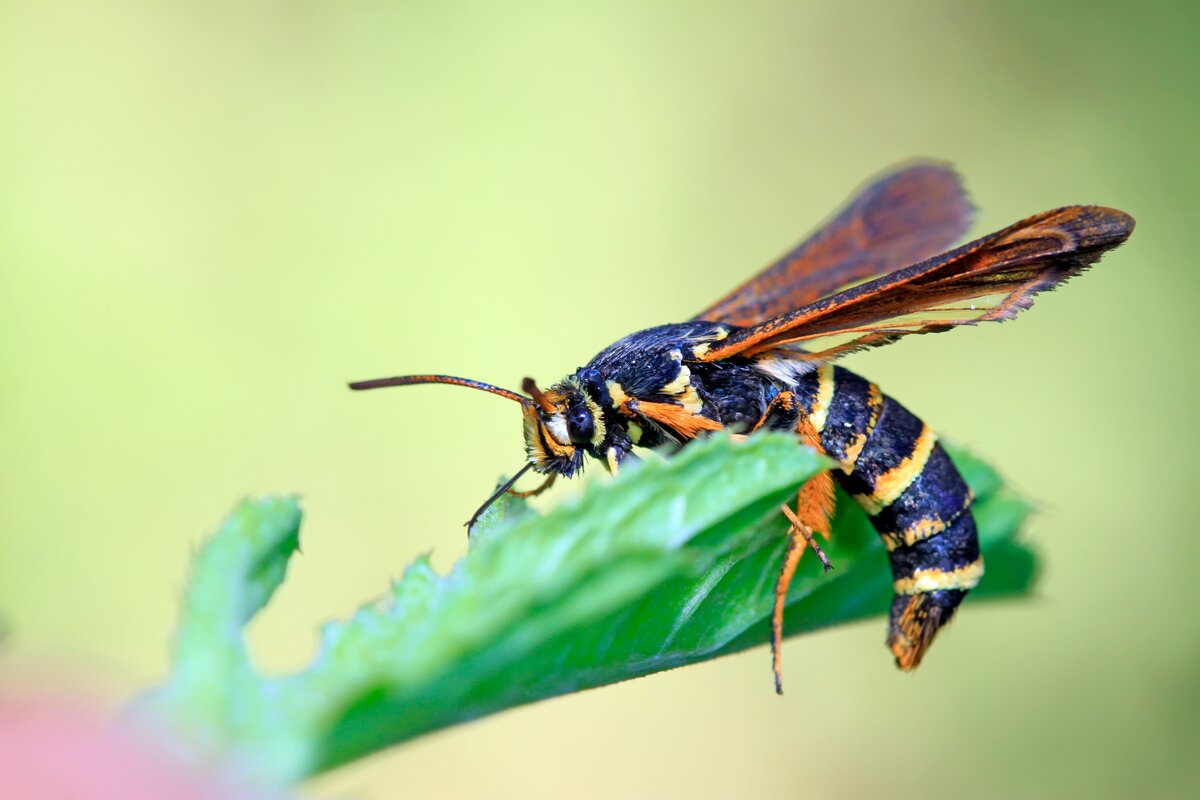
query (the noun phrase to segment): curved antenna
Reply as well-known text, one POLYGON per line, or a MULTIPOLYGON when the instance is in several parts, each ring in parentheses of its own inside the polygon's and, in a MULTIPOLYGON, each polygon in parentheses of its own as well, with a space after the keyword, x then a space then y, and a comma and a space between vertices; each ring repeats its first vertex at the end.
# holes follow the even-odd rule
POLYGON ((527 405, 531 403, 530 399, 518 393, 479 381, 459 377, 444 375, 409 375, 353 382, 348 384, 350 389, 357 391, 387 387, 437 383, 463 386, 488 392, 527 405))
POLYGON ((530 395, 533 399, 547 414, 554 414, 557 409, 541 391, 531 377, 525 377, 522 382, 522 389, 530 395))

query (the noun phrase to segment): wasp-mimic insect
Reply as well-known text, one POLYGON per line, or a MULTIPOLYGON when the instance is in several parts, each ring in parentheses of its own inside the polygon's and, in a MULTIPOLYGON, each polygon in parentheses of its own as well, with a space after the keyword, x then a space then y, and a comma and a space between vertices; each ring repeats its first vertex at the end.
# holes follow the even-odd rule
POLYGON ((887 642, 901 670, 915 669, 937 633, 984 574, 969 488, 927 425, 873 384, 832 362, 852 352, 891 343, 908 334, 942 332, 958 326, 1010 319, 1031 305, 1035 296, 1077 275, 1130 236, 1135 220, 1118 210, 1094 206, 1071 206, 1041 213, 945 253, 967 230, 972 210, 956 174, 947 167, 921 163, 890 174, 866 188, 822 230, 690 321, 638 331, 612 344, 567 378, 542 391, 527 377, 521 394, 476 381, 441 375, 413 375, 350 384, 353 389, 446 382, 483 390, 520 403, 528 463, 477 511, 472 521, 529 469, 548 476, 539 493, 559 475, 570 478, 582 469, 586 455, 598 459, 615 473, 634 447, 677 448, 718 429, 742 435, 762 428, 797 432, 804 443, 835 460, 838 466, 803 485, 795 506, 781 509, 791 523, 788 546, 775 589, 772 622, 773 663, 777 691, 781 691, 782 621, 788 586, 806 546, 830 569, 813 535, 829 536, 835 481, 865 510, 889 553, 894 588, 887 642))

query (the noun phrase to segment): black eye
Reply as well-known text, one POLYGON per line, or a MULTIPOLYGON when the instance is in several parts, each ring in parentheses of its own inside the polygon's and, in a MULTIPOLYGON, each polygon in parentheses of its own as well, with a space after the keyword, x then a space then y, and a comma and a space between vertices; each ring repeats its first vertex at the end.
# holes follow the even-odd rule
POLYGON ((591 412, 587 406, 580 404, 571 408, 567 415, 567 427, 571 441, 576 444, 585 444, 590 443, 594 435, 595 427, 591 412))

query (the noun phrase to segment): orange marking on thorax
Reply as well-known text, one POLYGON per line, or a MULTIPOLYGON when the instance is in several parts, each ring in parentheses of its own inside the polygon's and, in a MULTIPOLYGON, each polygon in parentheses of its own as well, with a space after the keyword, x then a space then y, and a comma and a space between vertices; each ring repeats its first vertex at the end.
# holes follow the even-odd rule
POLYGON ((718 421, 705 417, 674 404, 639 401, 630 401, 629 406, 631 410, 671 429, 687 439, 693 439, 701 433, 707 431, 711 432, 723 429, 723 425, 718 421))

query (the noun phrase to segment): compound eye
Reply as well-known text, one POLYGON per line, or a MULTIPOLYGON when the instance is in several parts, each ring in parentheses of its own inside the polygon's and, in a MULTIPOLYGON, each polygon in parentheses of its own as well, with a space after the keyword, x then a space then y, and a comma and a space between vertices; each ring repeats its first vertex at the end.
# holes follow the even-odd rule
POLYGON ((567 416, 567 427, 571 441, 576 444, 587 444, 591 442, 595 431, 595 426, 592 414, 587 406, 580 404, 570 409, 567 416))

